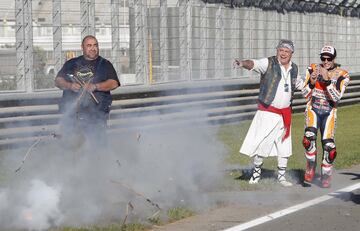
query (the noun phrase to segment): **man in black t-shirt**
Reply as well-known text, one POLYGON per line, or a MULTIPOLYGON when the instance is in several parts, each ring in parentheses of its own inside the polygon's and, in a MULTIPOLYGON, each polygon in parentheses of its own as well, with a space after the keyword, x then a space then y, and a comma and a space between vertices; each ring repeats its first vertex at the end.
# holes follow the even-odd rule
POLYGON ((69 60, 64 64, 62 68, 58 73, 55 79, 55 85, 59 88, 63 90, 63 95, 60 102, 59 107, 64 116, 61 122, 61 129, 64 137, 70 135, 69 132, 75 135, 82 135, 92 143, 105 139, 105 131, 107 119, 109 114, 112 101, 112 97, 110 91, 116 89, 120 84, 117 74, 111 62, 106 59, 99 56, 99 48, 97 39, 93 35, 89 35, 83 38, 81 46, 84 55, 69 60))

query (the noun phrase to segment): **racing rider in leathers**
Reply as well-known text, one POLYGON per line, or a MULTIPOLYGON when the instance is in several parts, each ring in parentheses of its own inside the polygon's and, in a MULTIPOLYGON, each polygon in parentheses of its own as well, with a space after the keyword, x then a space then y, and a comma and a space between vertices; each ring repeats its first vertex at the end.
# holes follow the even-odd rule
POLYGON ((321 183, 322 187, 326 188, 330 187, 333 164, 337 154, 335 142, 334 138, 336 126, 337 106, 344 93, 345 89, 349 83, 350 79, 347 71, 340 69, 340 65, 335 63, 336 53, 336 49, 331 46, 324 46, 321 50, 320 54, 321 64, 311 64, 306 71, 306 76, 302 92, 303 96, 307 98, 307 103, 305 113, 305 130, 303 140, 303 144, 305 148, 306 166, 306 171, 304 177, 304 181, 310 183, 314 180, 317 156, 317 149, 316 142, 318 129, 320 129, 323 153, 321 168, 321 183))

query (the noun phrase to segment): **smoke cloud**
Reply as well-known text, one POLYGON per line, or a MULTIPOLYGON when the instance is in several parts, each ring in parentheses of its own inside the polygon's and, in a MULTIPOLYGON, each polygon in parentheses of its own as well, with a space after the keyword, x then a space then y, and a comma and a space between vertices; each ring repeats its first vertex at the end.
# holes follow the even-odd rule
POLYGON ((132 212, 128 217, 127 223, 133 219, 144 221, 158 211, 159 206, 163 212, 170 208, 182 206, 195 210, 207 208, 212 205, 205 194, 215 187, 223 176, 223 159, 226 151, 222 143, 217 140, 215 126, 208 126, 204 123, 192 124, 181 123, 177 125, 166 126, 144 127, 130 130, 110 131, 107 147, 90 145, 86 146, 87 142, 76 141, 77 145, 70 145, 63 140, 54 138, 44 139, 31 151, 21 169, 15 172, 23 159, 27 149, 19 149, 3 152, 1 166, 4 170, 4 180, 0 181, 0 229, 16 228, 21 229, 41 230, 64 225, 75 226, 123 221, 127 210, 132 212), (128 210, 130 204, 133 210, 128 210))

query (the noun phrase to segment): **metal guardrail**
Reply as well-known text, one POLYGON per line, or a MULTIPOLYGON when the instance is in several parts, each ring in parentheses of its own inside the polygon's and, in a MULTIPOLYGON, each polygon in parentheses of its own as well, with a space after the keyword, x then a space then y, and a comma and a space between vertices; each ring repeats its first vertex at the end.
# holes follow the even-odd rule
MULTIPOLYGON (((169 126, 173 124, 199 122, 213 124, 238 122, 245 119, 249 119, 255 114, 259 78, 247 78, 240 80, 204 81, 160 85, 156 85, 148 87, 142 86, 121 87, 113 92, 114 100, 109 122, 109 132, 116 132, 125 129, 133 129, 156 126, 169 126)), ((58 111, 57 103, 61 95, 60 91, 50 91, 27 94, 5 94, 1 96, 0 105, 0 148, 12 148, 23 145, 27 145, 40 137, 48 136, 52 133, 56 133, 58 129, 58 121, 61 116, 58 111)), ((360 75, 351 75, 352 80, 339 106, 360 103, 360 75)), ((298 112, 303 111, 305 107, 305 101, 300 94, 300 92, 296 92, 293 104, 293 111, 298 112)))

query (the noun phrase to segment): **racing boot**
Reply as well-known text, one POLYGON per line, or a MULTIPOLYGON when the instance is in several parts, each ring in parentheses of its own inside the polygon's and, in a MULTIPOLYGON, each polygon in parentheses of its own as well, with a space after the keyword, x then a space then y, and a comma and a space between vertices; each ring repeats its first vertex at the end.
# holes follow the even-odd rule
POLYGON ((331 164, 326 164, 324 162, 321 166, 321 183, 323 188, 329 188, 331 185, 331 181, 332 169, 333 165, 331 164))
POLYGON ((326 174, 322 174, 321 179, 321 183, 323 188, 330 188, 331 184, 331 175, 326 174))
POLYGON ((304 176, 304 181, 310 183, 313 181, 315 175, 316 165, 316 161, 307 160, 306 165, 306 170, 304 176))

